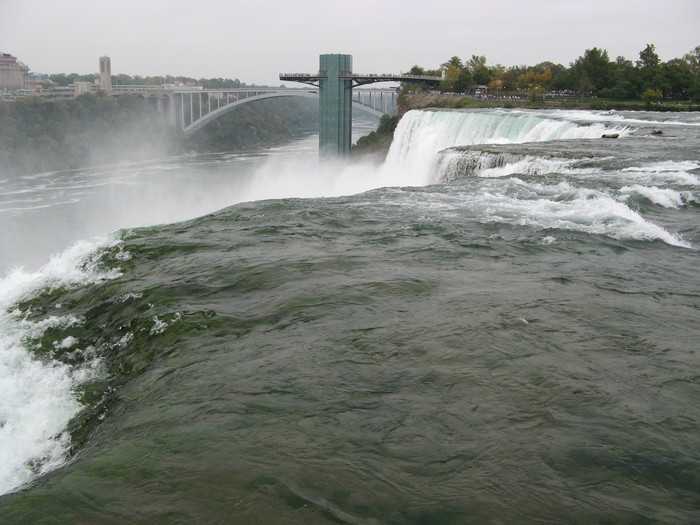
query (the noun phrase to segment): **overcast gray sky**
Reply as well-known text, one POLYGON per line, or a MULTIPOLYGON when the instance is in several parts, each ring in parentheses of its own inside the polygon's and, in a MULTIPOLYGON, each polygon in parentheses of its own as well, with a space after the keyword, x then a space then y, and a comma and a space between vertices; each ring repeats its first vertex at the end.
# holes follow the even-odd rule
POLYGON ((356 73, 400 73, 416 64, 434 69, 454 55, 466 60, 473 55, 485 55, 489 65, 533 65, 546 60, 568 65, 592 46, 606 49, 611 59, 622 56, 634 61, 647 43, 653 43, 662 61, 681 56, 700 44, 700 0, 240 0, 0 0, 0 51, 15 55, 37 73, 93 73, 98 71, 98 57, 111 56, 113 73, 136 75, 181 75, 199 78, 221 77, 237 78, 246 83, 279 85, 278 73, 317 72, 319 53, 352 53, 356 73))

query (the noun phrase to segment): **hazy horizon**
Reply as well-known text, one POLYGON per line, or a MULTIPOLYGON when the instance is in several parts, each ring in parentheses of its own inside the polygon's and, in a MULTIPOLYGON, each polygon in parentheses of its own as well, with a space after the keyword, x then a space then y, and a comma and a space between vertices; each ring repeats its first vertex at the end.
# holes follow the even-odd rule
POLYGON ((700 4, 697 0, 672 0, 662 3, 647 0, 589 1, 585 5, 571 0, 533 0, 528 3, 512 0, 489 4, 448 0, 436 0, 428 4, 416 1, 358 0, 348 3, 307 0, 292 3, 272 0, 263 6, 252 3, 237 5, 216 0, 195 8, 182 0, 138 2, 127 0, 114 5, 78 0, 5 0, 0 25, 0 51, 13 54, 35 73, 97 73, 99 56, 111 56, 113 73, 144 76, 170 75, 197 78, 237 78, 248 84, 280 85, 279 73, 318 71, 318 54, 345 53, 353 55, 355 73, 396 73, 406 71, 415 65, 434 69, 454 55, 466 60, 473 55, 485 55, 488 65, 533 65, 547 60, 567 66, 593 46, 607 50, 611 59, 621 56, 634 61, 647 44, 654 44, 661 61, 680 58, 699 44, 700 4))

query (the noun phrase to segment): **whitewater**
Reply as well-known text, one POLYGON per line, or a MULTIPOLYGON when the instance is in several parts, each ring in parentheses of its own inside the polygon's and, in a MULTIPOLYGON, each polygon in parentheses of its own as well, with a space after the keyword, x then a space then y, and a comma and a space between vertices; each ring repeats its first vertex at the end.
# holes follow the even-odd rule
MULTIPOLYGON (((700 461, 694 435, 698 422, 697 336, 700 157, 700 118, 693 114, 503 110, 421 110, 404 115, 385 163, 318 164, 315 134, 268 151, 182 157, 149 163, 0 179, 0 272, 0 506, 0 521, 12 523, 238 522, 245 523, 452 523, 553 522, 689 523, 696 512, 700 461)), ((356 135, 366 133, 375 121, 358 119, 356 135)))

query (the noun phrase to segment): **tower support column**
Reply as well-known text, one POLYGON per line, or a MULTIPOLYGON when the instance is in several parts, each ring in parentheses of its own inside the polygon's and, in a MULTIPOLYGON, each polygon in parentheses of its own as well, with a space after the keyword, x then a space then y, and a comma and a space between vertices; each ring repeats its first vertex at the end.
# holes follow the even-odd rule
POLYGON ((352 55, 334 54, 320 55, 320 66, 319 75, 320 79, 319 92, 320 101, 319 112, 320 123, 319 136, 319 152, 321 158, 347 158, 350 154, 351 146, 352 112, 352 55))

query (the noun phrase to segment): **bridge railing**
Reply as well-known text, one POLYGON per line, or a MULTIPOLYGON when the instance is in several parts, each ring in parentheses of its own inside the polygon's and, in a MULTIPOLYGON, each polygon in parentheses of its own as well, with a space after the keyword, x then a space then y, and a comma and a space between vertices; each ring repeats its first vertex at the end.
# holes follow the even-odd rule
MULTIPOLYGON (((186 131, 201 126, 198 122, 208 120, 207 115, 214 112, 226 111, 226 106, 231 106, 246 99, 265 96, 306 95, 318 94, 318 88, 224 88, 222 89, 212 89, 171 91, 176 97, 173 108, 173 117, 181 128, 186 131)), ((359 89, 353 91, 353 101, 357 102, 379 114, 396 114, 398 95, 394 89, 359 89)))
POLYGON ((145 85, 112 85, 110 89, 114 92, 136 92, 169 91, 173 90, 163 86, 145 85))
MULTIPOLYGON (((403 73, 367 74, 351 73, 340 77, 343 78, 377 78, 375 79, 388 78, 402 80, 433 81, 439 81, 443 80, 443 77, 428 76, 424 75, 404 74, 403 73)), ((280 78, 285 77, 314 78, 322 77, 325 75, 304 73, 285 73, 279 75, 280 78)))
POLYGON ((172 91, 178 98, 177 103, 179 107, 178 116, 179 124, 182 129, 186 130, 207 115, 222 108, 249 98, 259 97, 264 95, 289 94, 297 93, 304 94, 318 93, 318 89, 306 88, 222 88, 220 89, 203 89, 198 91, 182 90, 172 91))
POLYGON ((352 91, 352 100, 361 104, 367 108, 369 108, 381 114, 396 115, 398 111, 398 94, 395 89, 356 89, 352 91))

